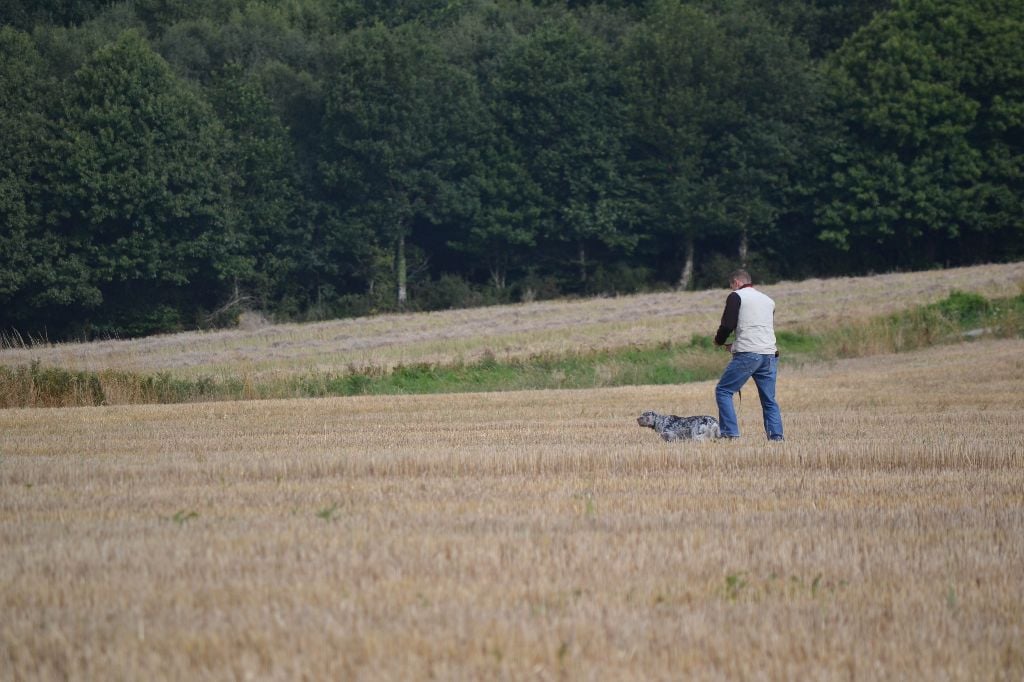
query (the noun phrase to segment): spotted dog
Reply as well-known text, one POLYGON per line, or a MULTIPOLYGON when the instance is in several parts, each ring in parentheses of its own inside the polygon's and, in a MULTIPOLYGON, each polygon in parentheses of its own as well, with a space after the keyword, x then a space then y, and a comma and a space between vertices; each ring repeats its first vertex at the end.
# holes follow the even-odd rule
POLYGON ((699 416, 681 417, 673 415, 664 415, 651 411, 645 411, 637 420, 639 426, 653 428, 665 441, 688 440, 703 441, 720 437, 720 428, 717 420, 710 416, 699 416))

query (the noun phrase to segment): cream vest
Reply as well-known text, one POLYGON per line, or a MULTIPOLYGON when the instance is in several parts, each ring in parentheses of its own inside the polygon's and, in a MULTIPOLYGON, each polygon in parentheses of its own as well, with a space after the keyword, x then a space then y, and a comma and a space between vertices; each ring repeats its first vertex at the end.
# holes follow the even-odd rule
POLYGON ((774 315, 775 303, 770 297, 750 286, 736 291, 741 300, 735 338, 732 347, 732 352, 747 352, 772 355, 776 353, 776 339, 774 331, 774 315))

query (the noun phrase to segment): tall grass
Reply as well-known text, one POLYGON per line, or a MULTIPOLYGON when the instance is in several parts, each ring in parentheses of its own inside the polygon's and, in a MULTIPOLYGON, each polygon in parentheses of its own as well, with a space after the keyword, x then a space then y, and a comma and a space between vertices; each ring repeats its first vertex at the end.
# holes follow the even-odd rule
POLYGON ((911 351, 936 345, 988 336, 999 338, 1008 338, 1024 335, 1024 293, 1011 298, 989 299, 977 294, 954 291, 946 298, 935 303, 841 327, 821 334, 818 341, 817 354, 828 359, 856 357, 886 353, 911 351))
MULTIPOLYGON (((720 373, 726 357, 706 336, 695 335, 685 342, 542 354, 499 361, 490 353, 478 362, 400 364, 392 369, 376 367, 351 367, 343 373, 321 372, 257 378, 246 372, 220 377, 179 378, 167 372, 151 374, 113 370, 95 372, 46 367, 37 362, 17 368, 0 367, 0 407, 56 407, 309 397, 474 392, 676 384, 711 379, 720 373)), ((897 313, 817 331, 804 329, 778 331, 778 342, 785 365, 907 351, 987 336, 1003 338, 1024 335, 1024 296, 991 300, 974 293, 954 292, 944 300, 897 313)))
POLYGON ((42 366, 36 361, 30 365, 13 368, 0 367, 0 407, 68 407, 125 404, 179 403, 221 399, 240 399, 246 396, 245 385, 242 379, 215 379, 208 377, 196 379, 179 379, 165 372, 151 375, 113 370, 106 370, 98 372, 78 371, 42 366))

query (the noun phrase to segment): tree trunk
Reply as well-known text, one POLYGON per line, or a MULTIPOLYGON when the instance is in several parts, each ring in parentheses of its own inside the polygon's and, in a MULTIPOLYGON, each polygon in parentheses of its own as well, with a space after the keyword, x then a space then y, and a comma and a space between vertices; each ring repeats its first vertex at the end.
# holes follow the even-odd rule
POLYGON ((748 252, 748 235, 745 227, 741 231, 738 255, 739 257, 740 267, 745 268, 747 267, 748 252))
POLYGON ((501 291, 505 289, 506 285, 506 277, 504 269, 499 267, 493 267, 490 272, 492 284, 496 290, 501 291))
POLYGON ((497 250, 492 252, 489 267, 491 282, 495 289, 499 291, 504 290, 506 286, 507 258, 497 250))
POLYGON ((397 301, 399 309, 404 309, 407 299, 407 267, 404 234, 397 239, 395 262, 397 285, 397 301))
POLYGON ((687 237, 686 244, 686 250, 685 261, 677 287, 678 290, 687 290, 692 287, 694 271, 694 263, 695 251, 694 240, 692 235, 687 237))
POLYGON ((580 284, 585 286, 587 279, 585 247, 582 240, 578 242, 578 260, 580 271, 580 284))

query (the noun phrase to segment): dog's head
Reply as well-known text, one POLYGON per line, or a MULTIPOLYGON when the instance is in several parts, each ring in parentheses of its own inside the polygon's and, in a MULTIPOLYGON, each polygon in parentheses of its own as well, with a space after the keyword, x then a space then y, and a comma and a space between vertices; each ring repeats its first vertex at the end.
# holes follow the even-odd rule
POLYGON ((653 428, 655 425, 656 419, 659 415, 655 412, 651 411, 646 411, 637 418, 637 422, 640 426, 653 428))

